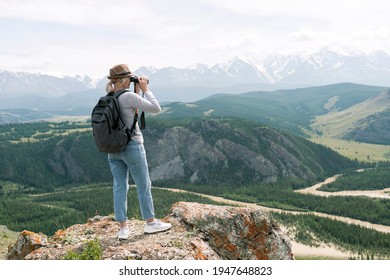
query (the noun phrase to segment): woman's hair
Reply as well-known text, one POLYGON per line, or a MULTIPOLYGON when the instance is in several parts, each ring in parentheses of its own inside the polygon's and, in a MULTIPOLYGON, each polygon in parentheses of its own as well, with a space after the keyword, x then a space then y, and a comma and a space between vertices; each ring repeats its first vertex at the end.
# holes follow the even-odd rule
POLYGON ((112 79, 107 83, 106 88, 106 92, 108 93, 113 92, 115 91, 115 87, 114 84, 116 84, 119 80, 121 85, 123 85, 126 81, 128 77, 124 77, 126 78, 118 79, 112 79))
POLYGON ((107 83, 106 87, 106 91, 107 93, 114 92, 114 82, 115 81, 111 80, 107 83))

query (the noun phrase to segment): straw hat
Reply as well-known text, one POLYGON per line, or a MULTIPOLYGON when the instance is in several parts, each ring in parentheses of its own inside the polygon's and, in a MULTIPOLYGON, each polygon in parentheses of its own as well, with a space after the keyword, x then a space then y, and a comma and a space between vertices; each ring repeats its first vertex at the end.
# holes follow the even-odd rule
POLYGON ((120 78, 129 77, 131 76, 131 72, 126 64, 120 64, 111 68, 110 71, 109 76, 106 77, 109 79, 113 79, 120 78))

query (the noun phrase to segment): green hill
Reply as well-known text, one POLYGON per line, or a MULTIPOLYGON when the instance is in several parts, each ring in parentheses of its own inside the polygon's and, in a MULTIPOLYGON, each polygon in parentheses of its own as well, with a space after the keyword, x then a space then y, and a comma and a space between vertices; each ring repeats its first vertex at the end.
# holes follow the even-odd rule
POLYGON ((218 94, 190 104, 184 103, 172 103, 166 105, 162 114, 165 117, 177 118, 190 117, 218 117, 222 116, 239 117, 258 121, 270 126, 283 129, 299 135, 304 135, 302 128, 309 129, 312 121, 315 116, 323 115, 335 111, 341 111, 374 97, 388 89, 382 87, 345 83, 331 85, 290 90, 280 90, 268 92, 262 91, 239 94, 218 94))

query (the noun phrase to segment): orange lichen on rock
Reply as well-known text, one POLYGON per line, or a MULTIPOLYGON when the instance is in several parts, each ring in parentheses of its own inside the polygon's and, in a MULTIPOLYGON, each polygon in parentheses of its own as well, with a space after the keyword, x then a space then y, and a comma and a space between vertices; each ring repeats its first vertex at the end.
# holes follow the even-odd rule
POLYGON ((66 234, 65 230, 60 229, 62 230, 57 230, 52 237, 52 239, 56 241, 60 241, 64 239, 66 235, 66 234))
POLYGON ((291 259, 291 246, 287 238, 279 229, 275 227, 275 223, 268 212, 246 208, 226 206, 207 205, 196 203, 178 202, 171 208, 171 219, 178 220, 199 231, 205 236, 205 239, 223 259, 291 259))
POLYGON ((195 246, 194 247, 194 251, 195 251, 194 255, 194 259, 197 260, 207 260, 208 258, 199 247, 195 246))
POLYGON ((37 249, 43 246, 47 246, 48 243, 47 238, 44 234, 39 233, 39 234, 26 230, 25 230, 21 232, 21 233, 18 237, 17 241, 15 244, 8 247, 8 252, 7 259, 22 259, 27 255, 37 249))

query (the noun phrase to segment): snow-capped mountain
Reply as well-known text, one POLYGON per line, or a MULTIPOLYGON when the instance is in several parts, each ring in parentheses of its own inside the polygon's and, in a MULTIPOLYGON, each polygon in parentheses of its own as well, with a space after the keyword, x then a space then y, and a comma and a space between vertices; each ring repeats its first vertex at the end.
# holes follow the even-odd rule
POLYGON ((172 67, 167 67, 160 69, 153 69, 151 72, 150 68, 142 67, 136 70, 135 73, 147 76, 157 85, 172 85, 172 83, 180 83, 184 85, 201 85, 208 82, 211 87, 229 86, 233 84, 242 83, 269 83, 270 81, 258 68, 254 63, 246 59, 237 57, 228 62, 209 66, 205 64, 198 64, 187 67, 183 69, 172 67))
MULTIPOLYGON (((275 79, 275 83, 287 83, 321 85, 342 82, 350 82, 364 84, 390 86, 390 55, 382 51, 375 52, 369 55, 361 54, 347 55, 334 52, 325 49, 306 57, 301 56, 285 58, 285 57, 275 61, 286 60, 287 64, 281 68, 279 79, 275 79)), ((271 74, 276 72, 269 71, 271 74)))
MULTIPOLYGON (((143 66, 133 72, 138 75, 145 75, 149 78, 151 87, 160 101, 165 102, 179 101, 188 102, 195 101, 215 93, 240 93, 250 91, 296 88, 345 82, 383 86, 390 86, 390 55, 382 50, 369 54, 348 54, 336 52, 329 49, 323 49, 317 52, 307 55, 274 55, 255 60, 242 57, 237 57, 227 62, 213 65, 197 64, 183 68, 171 67, 157 68, 143 66)), ((57 107, 69 107, 77 96, 78 106, 93 106, 97 98, 105 93, 104 88, 108 79, 104 76, 99 79, 93 79, 87 76, 57 77, 41 74, 35 74, 19 72, 0 71, 0 97, 4 100, 0 105, 0 109, 9 108, 40 108, 44 105, 34 104, 34 96, 40 96, 39 104, 43 103, 42 99, 61 97, 58 102, 57 107), (69 98, 65 95, 69 94, 69 98)))
POLYGON ((84 91, 96 87, 93 79, 87 76, 80 76, 80 75, 73 77, 68 76, 60 77, 52 76, 44 74, 39 74, 23 72, 9 72, 11 71, 0 70, 0 96, 9 95, 13 96, 34 95, 53 97, 61 96, 71 92, 75 92, 84 91))
POLYGON ((331 84, 341 82, 351 82, 364 84, 381 85, 390 85, 390 55, 382 51, 378 51, 371 54, 343 54, 332 51, 328 49, 324 49, 310 55, 273 55, 256 62, 242 57, 237 57, 228 62, 209 66, 204 64, 200 64, 182 69, 171 67, 150 70, 150 68, 142 67, 134 72, 146 75, 158 85, 174 84, 177 83, 189 85, 203 83, 208 83, 214 87, 229 86, 243 83, 281 85, 286 84, 298 86, 331 84))

